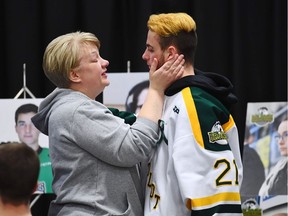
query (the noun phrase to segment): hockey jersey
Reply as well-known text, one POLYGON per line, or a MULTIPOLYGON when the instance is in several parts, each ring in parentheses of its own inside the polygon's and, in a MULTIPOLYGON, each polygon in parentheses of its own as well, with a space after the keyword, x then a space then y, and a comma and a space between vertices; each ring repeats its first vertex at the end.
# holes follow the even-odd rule
POLYGON ((38 184, 35 193, 41 193, 39 194, 46 193, 53 193, 52 188, 52 183, 53 179, 51 162, 49 154, 49 149, 40 147, 37 153, 38 153, 39 158, 40 162, 40 170, 38 180, 38 184))
POLYGON ((204 73, 197 71, 197 75, 185 77, 175 82, 166 92, 166 96, 163 115, 159 123, 161 133, 159 142, 157 148, 148 165, 148 173, 146 186, 145 209, 145 216, 159 215, 164 216, 183 216, 234 215, 242 215, 240 196, 240 186, 242 179, 242 167, 237 128, 231 115, 227 108, 230 104, 235 103, 237 99, 231 92, 232 85, 225 77, 212 73, 204 73))

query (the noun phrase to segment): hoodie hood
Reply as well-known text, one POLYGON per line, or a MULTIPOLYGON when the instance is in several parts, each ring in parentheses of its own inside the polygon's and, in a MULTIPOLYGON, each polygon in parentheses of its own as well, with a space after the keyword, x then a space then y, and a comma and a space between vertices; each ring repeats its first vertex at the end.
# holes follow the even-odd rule
POLYGON ((36 128, 46 135, 48 135, 48 124, 50 116, 52 112, 60 103, 63 103, 63 101, 61 102, 60 99, 67 95, 72 93, 70 92, 74 92, 75 94, 79 94, 83 95, 84 98, 85 96, 85 95, 79 92, 75 92, 73 90, 69 89, 56 88, 53 92, 48 95, 40 104, 38 111, 38 113, 34 116, 31 119, 36 128))
POLYGON ((203 72, 199 70, 195 69, 195 75, 187 76, 184 77, 176 81, 170 86, 166 89, 165 94, 167 96, 171 96, 177 93, 186 87, 197 87, 202 88, 222 102, 227 108, 229 108, 238 101, 237 97, 233 94, 232 89, 233 91, 233 86, 229 79, 221 75, 215 73, 207 72, 203 72))

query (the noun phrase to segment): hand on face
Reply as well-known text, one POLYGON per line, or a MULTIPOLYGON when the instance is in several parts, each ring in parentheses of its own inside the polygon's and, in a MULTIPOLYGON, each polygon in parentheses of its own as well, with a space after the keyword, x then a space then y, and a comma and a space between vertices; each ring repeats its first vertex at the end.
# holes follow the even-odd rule
POLYGON ((154 58, 151 66, 149 74, 150 78, 150 87, 158 91, 162 91, 164 92, 167 87, 182 76, 184 72, 184 68, 183 66, 185 61, 183 55, 180 55, 176 54, 165 62, 159 69, 157 69, 158 61, 156 58, 154 58))

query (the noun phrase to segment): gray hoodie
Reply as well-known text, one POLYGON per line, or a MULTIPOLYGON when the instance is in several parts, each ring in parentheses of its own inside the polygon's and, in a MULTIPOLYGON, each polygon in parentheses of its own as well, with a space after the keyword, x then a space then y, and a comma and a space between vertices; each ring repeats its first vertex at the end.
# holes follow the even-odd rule
POLYGON ((113 115, 107 107, 79 92, 68 89, 62 89, 56 88, 53 92, 44 99, 39 108, 39 113, 32 118, 34 125, 43 133, 49 136, 49 147, 52 164, 54 180, 53 181, 53 190, 57 196, 56 200, 51 204, 49 211, 49 216, 63 215, 67 216, 70 215, 77 216, 100 215, 139 216, 143 215, 142 191, 139 176, 135 165, 140 162, 145 161, 150 154, 158 138, 158 128, 157 124, 147 119, 142 118, 138 118, 132 126, 125 124, 123 119, 113 115))

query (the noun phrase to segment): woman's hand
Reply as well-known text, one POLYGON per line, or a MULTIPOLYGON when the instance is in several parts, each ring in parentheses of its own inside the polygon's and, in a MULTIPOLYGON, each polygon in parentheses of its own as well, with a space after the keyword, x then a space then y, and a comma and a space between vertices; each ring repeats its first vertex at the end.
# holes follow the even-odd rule
POLYGON ((155 90, 164 92, 166 89, 168 87, 176 80, 180 78, 183 75, 184 71, 184 67, 183 67, 185 60, 184 61, 184 57, 181 53, 181 55, 176 54, 165 62, 159 69, 157 69, 158 63, 158 59, 154 58, 151 66, 149 74, 150 78, 150 87, 155 90))

